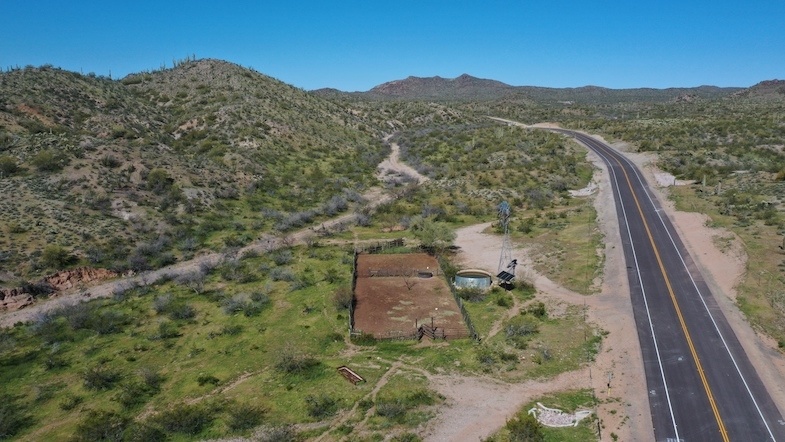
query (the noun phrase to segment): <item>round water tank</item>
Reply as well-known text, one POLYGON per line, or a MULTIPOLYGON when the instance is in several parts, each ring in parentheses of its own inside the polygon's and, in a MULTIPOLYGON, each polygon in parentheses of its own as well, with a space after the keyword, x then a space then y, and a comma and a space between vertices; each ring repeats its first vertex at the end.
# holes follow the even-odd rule
POLYGON ((457 273, 455 277, 454 282, 456 288, 478 288, 484 290, 490 288, 492 280, 491 274, 482 270, 470 269, 466 270, 462 270, 457 273))

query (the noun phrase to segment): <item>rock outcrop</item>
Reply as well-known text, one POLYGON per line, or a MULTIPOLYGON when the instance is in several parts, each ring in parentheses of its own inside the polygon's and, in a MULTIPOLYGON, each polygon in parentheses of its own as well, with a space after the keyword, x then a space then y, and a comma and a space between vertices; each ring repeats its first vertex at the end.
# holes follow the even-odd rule
POLYGON ((85 267, 75 269, 62 271, 45 277, 44 281, 53 287, 57 291, 67 290, 78 286, 81 284, 86 284, 95 281, 105 280, 119 276, 117 273, 106 269, 100 269, 85 267))
POLYGON ((34 298, 32 294, 24 291, 24 288, 5 288, 0 290, 0 311, 15 311, 25 307, 33 303, 34 302, 34 298))
POLYGON ((0 311, 15 311, 33 304, 38 296, 57 296, 59 292, 79 287, 92 282, 105 280, 119 276, 116 272, 105 269, 99 269, 84 267, 59 272, 45 277, 38 282, 26 284, 20 287, 0 289, 0 311))

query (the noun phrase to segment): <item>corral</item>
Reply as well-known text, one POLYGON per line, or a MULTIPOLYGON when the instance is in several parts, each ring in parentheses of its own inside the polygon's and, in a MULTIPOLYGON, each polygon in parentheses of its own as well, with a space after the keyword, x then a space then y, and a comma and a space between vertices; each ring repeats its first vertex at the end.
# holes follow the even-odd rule
POLYGON ((438 261, 430 255, 418 253, 416 254, 359 254, 356 261, 353 318, 353 331, 371 335, 378 339, 394 338, 411 339, 424 335, 449 339, 469 337, 469 332, 458 306, 442 273, 438 261))

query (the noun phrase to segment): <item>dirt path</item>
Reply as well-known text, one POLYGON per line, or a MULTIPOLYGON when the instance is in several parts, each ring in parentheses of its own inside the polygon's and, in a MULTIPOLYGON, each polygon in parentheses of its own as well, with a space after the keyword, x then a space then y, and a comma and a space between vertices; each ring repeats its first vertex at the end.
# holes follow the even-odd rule
MULTIPOLYGON (((377 169, 379 172, 378 176, 381 181, 387 181, 387 177, 392 177, 404 175, 412 179, 419 184, 421 184, 429 180, 429 178, 421 174, 416 170, 408 165, 400 162, 400 148, 398 144, 390 142, 391 152, 390 156, 380 163, 377 169)), ((384 142, 389 142, 393 134, 384 137, 384 142)))

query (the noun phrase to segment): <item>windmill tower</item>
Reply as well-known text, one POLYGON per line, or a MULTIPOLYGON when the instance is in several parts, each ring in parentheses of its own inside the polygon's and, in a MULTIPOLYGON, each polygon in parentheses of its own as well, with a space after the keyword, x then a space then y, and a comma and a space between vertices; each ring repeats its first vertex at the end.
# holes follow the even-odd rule
POLYGON ((503 284, 510 284, 515 277, 515 268, 517 264, 517 260, 512 258, 512 247, 509 235, 509 223, 511 211, 508 201, 503 201, 498 207, 498 214, 500 225, 503 231, 503 237, 497 277, 503 284))

